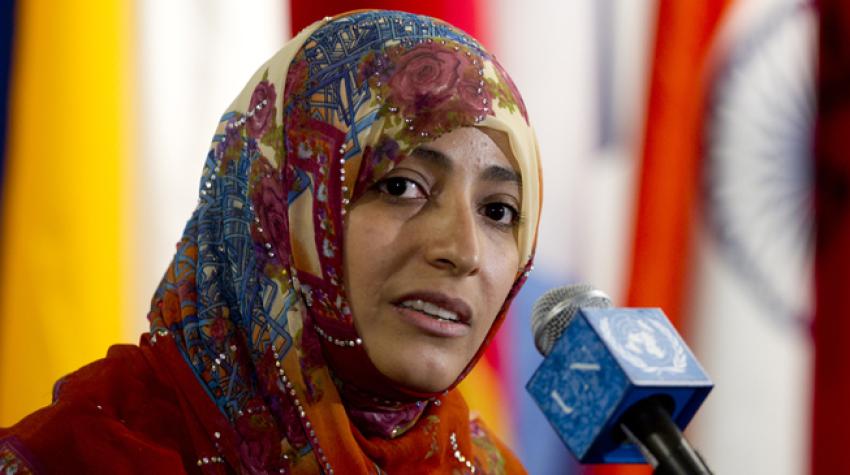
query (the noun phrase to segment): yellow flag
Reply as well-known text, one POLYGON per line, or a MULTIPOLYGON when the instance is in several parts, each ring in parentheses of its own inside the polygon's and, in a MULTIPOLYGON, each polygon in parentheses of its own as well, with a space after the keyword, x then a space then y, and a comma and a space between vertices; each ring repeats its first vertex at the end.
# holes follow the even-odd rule
POLYGON ((130 4, 112 0, 28 0, 18 2, 10 95, 9 127, 0 242, 0 426, 10 425, 37 408, 50 403, 54 380, 104 355, 107 348, 121 337, 124 284, 125 217, 121 215, 131 194, 125 176, 131 148, 129 138, 132 98, 130 94, 131 35, 130 4))

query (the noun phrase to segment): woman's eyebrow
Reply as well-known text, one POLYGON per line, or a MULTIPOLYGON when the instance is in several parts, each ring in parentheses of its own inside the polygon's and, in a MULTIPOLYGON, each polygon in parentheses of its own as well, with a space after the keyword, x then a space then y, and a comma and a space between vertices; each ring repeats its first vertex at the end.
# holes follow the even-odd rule
POLYGON ((488 181, 513 182, 520 186, 521 186, 521 178, 514 170, 504 167, 496 165, 493 165, 486 168, 481 174, 481 179, 488 181))
POLYGON ((451 159, 444 154, 438 151, 423 147, 417 147, 412 154, 415 157, 423 159, 449 172, 453 169, 453 164, 451 159))
MULTIPOLYGON (((491 165, 484 170, 480 175, 481 179, 488 181, 507 182, 515 183, 521 187, 521 177, 512 169, 496 165, 491 165)), ((413 150, 412 155, 425 160, 449 172, 453 170, 453 163, 451 159, 441 152, 424 147, 419 147, 413 150)))

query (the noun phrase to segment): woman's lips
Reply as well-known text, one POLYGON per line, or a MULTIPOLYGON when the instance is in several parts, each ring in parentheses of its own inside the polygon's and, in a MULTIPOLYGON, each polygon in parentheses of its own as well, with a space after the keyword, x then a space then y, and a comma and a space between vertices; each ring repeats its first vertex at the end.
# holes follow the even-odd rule
POLYGON ((469 307, 463 300, 449 297, 444 294, 432 292, 418 292, 408 294, 394 301, 393 304, 399 314, 409 323, 432 335, 444 337, 457 337, 466 335, 470 331, 471 311, 469 307))
POLYGON ((455 312, 448 310, 430 302, 424 301, 420 299, 415 299, 411 300, 405 300, 398 304, 402 307, 422 312, 434 317, 444 320, 460 323, 460 318, 455 312))

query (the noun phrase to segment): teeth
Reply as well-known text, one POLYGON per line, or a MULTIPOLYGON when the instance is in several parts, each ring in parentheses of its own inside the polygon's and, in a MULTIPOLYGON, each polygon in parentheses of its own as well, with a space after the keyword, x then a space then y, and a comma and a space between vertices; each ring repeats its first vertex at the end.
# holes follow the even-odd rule
POLYGON ((455 313, 428 302, 418 299, 401 302, 401 306, 419 311, 444 320, 455 321, 459 321, 459 316, 455 313))

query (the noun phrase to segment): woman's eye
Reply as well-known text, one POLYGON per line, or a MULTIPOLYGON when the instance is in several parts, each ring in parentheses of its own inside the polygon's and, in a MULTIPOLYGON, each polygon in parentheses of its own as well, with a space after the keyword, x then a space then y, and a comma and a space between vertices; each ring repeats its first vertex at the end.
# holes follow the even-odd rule
POLYGON ((515 224, 518 220, 518 211, 513 207, 504 203, 490 203, 483 206, 482 213, 485 216, 498 224, 509 226, 515 224))
POLYGON ((415 181, 402 177, 392 177, 379 181, 376 188, 381 192, 393 197, 413 199, 416 198, 424 198, 426 196, 422 189, 415 181))

